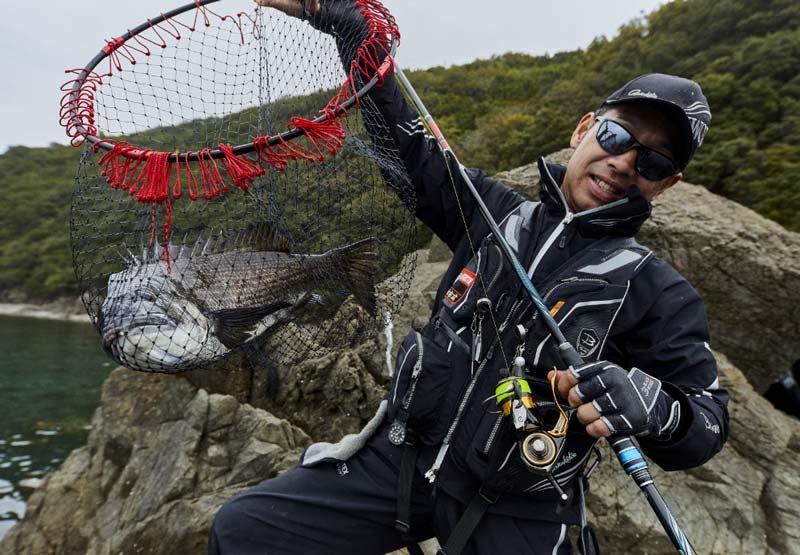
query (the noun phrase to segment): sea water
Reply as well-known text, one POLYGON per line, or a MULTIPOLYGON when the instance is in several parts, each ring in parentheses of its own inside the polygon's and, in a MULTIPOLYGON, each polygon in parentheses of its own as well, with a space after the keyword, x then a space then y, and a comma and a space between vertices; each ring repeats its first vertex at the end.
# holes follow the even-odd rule
POLYGON ((26 500, 47 472, 57 468, 70 452, 85 443, 92 415, 99 404, 100 388, 103 380, 116 365, 102 352, 98 332, 90 324, 17 317, 0 316, 0 539, 24 515, 26 500))

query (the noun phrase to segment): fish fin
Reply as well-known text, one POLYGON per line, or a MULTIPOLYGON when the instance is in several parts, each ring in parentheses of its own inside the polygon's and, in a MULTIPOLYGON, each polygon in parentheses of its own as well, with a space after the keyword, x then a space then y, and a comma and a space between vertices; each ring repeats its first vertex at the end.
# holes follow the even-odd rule
POLYGON ((188 256, 193 259, 202 255, 206 245, 207 241, 203 236, 199 236, 195 241, 188 256))
POLYGON ((374 316, 377 308, 377 301, 375 291, 375 281, 377 270, 377 249, 379 241, 376 237, 371 237, 332 251, 338 262, 343 262, 344 272, 343 279, 345 287, 354 295, 355 299, 370 315, 374 316))
POLYGON ((259 371, 263 373, 266 381, 266 392, 268 396, 273 396, 279 391, 279 375, 277 367, 272 363, 259 346, 251 345, 244 350, 244 354, 247 361, 253 371, 259 371))
POLYGON ((256 324, 265 317, 281 309, 291 307, 291 302, 279 301, 255 307, 224 309, 216 311, 210 314, 215 323, 215 333, 222 344, 231 349, 247 341, 256 324))
POLYGON ((195 242, 188 256, 193 258, 226 253, 248 251, 272 251, 290 253, 293 244, 287 237, 267 221, 250 225, 235 233, 226 234, 221 231, 217 233, 210 232, 207 238, 199 237, 195 242))
POLYGON ((260 222, 250 226, 241 232, 238 237, 240 248, 246 247, 248 250, 263 251, 274 251, 288 253, 292 250, 292 244, 288 237, 285 235, 270 222, 260 222))
POLYGON ((177 256, 172 257, 176 260, 181 259, 188 259, 191 255, 190 250, 187 246, 188 233, 185 233, 183 239, 178 249, 177 256))

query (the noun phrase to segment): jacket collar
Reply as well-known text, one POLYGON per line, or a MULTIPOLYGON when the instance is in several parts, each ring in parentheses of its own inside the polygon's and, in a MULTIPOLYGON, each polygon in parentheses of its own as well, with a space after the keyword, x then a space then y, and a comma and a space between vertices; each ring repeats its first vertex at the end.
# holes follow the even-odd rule
MULTIPOLYGON (((592 237, 611 235, 630 237, 634 235, 649 216, 652 209, 651 203, 643 197, 637 186, 631 186, 623 198, 600 207, 576 213, 572 217, 583 236, 592 237)), ((538 165, 540 176, 540 199, 549 212, 565 216, 571 213, 560 187, 566 172, 565 167, 558 164, 547 162, 543 158, 539 158, 538 165)))

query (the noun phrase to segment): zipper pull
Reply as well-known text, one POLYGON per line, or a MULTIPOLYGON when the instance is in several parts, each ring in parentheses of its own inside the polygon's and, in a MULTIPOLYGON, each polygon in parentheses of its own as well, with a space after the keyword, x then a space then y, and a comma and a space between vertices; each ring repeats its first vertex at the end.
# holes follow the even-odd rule
POLYGON ((433 484, 444 459, 446 453, 449 448, 449 443, 443 443, 440 448, 438 452, 434 462, 431 468, 424 475, 427 480, 432 484, 433 484))
POLYGON ((482 322, 485 315, 491 310, 492 304, 490 300, 484 297, 477 301, 475 314, 473 318, 471 327, 472 337, 472 360, 475 362, 479 362, 482 348, 482 322))
POLYGON ((472 360, 475 362, 479 362, 481 353, 482 345, 482 316, 479 320, 477 329, 474 333, 473 338, 473 355, 472 360))
POLYGON ((559 244, 559 248, 562 249, 565 247, 566 237, 566 233, 563 234, 561 238, 559 244))

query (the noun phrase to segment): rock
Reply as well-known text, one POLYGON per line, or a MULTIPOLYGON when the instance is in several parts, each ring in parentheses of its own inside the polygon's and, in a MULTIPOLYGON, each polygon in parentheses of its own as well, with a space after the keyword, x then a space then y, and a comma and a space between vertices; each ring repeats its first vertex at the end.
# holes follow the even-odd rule
POLYGON ((797 301, 800 297, 800 234, 792 232, 740 205, 711 193, 703 187, 680 183, 665 193, 655 204, 652 218, 642 229, 639 239, 676 267, 700 292, 706 304, 711 329, 712 347, 726 354, 735 365, 740 368, 758 391, 764 393, 771 383, 783 375, 800 357, 800 313, 797 309, 797 301))
MULTIPOLYGON (((222 367, 187 373, 187 379, 197 386, 213 392, 232 396, 240 402, 245 402, 268 411, 299 426, 316 441, 338 441, 343 435, 357 431, 371 418, 384 395, 399 344, 411 326, 422 327, 429 318, 436 289, 449 263, 449 258, 428 264, 428 249, 410 254, 407 263, 417 263, 417 269, 402 307, 384 330, 378 330, 362 344, 342 348, 328 349, 321 357, 302 359, 294 364, 279 369, 280 390, 274 395, 267 393, 265 375, 242 364, 240 358, 232 358, 222 367)), ((437 238, 440 248, 449 251, 437 238)), ((377 288, 388 288, 385 283, 377 288)))
POLYGON ((427 258, 427 262, 431 263, 436 262, 449 262, 452 258, 452 252, 448 246, 440 239, 436 236, 434 234, 427 250, 428 255, 427 258))
POLYGON ((180 377, 142 374, 118 368, 104 384, 101 406, 96 412, 87 445, 73 452, 57 471, 47 476, 30 498, 25 517, 0 543, 0 553, 73 554, 168 554, 204 553, 208 531, 213 517, 222 502, 241 489, 293 467, 310 440, 306 434, 288 422, 226 396, 209 394, 180 377))
MULTIPOLYGON (((700 292, 705 302, 709 318, 713 348, 725 354, 743 372, 758 391, 764 393, 770 384, 786 373, 795 361, 800 360, 800 312, 797 307, 800 296, 800 234, 786 230, 779 225, 734 202, 714 194, 702 187, 681 182, 656 199, 652 217, 644 224, 637 238, 680 271, 700 292)), ((534 164, 498 174, 497 178, 531 198, 538 198, 538 169, 534 164)), ((553 161, 566 164, 571 154, 569 148, 547 157, 553 161)))

